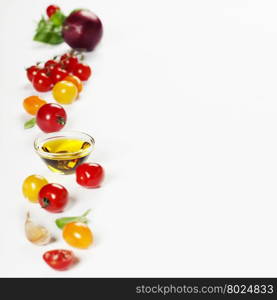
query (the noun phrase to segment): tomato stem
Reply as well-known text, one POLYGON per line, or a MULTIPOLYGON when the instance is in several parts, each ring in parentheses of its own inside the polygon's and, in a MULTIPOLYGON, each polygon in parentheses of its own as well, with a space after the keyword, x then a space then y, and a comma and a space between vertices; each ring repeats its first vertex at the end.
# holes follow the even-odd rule
POLYGON ((42 208, 45 208, 49 206, 50 202, 48 198, 44 197, 42 201, 43 203, 42 208))
POLYGON ((64 118, 59 116, 57 118, 57 122, 62 125, 66 125, 64 124, 66 123, 64 118))

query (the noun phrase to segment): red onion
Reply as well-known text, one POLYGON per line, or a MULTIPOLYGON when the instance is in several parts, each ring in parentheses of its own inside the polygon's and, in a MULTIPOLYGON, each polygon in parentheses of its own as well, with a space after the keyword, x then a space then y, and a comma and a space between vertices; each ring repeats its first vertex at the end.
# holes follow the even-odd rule
POLYGON ((74 49, 82 51, 92 51, 99 42, 101 38, 103 33, 103 29, 102 24, 99 18, 95 14, 88 10, 80 9, 82 10, 77 10, 71 13, 66 19, 63 25, 62 33, 64 40, 68 45, 74 49))

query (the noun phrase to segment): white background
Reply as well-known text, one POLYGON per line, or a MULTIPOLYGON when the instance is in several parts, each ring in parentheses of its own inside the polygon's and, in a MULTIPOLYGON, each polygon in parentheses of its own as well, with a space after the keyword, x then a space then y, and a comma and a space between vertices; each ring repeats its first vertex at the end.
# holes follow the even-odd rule
MULTIPOLYGON (((93 68, 93 76, 86 86, 78 102, 66 107, 69 117, 66 129, 82 130, 92 135, 96 141, 96 148, 89 161, 101 163, 106 169, 107 177, 102 189, 86 190, 77 185, 73 176, 64 176, 51 173, 34 152, 32 143, 39 132, 38 128, 23 131, 23 123, 29 118, 22 108, 22 99, 35 93, 26 78, 24 68, 68 50, 66 43, 55 47, 32 42, 36 22, 50 1, 31 1, 7 0, 1 2, 0 19, 0 72, 1 98, 0 121, 1 139, 0 276, 88 276, 92 277, 129 276, 277 276, 276 246, 277 172, 277 32, 277 1, 218 0, 208 1, 161 0, 119 1, 104 0, 84 1, 55 1, 67 13, 78 6, 91 9, 102 18, 104 26, 104 38, 96 51, 87 55, 86 60, 93 68), (24 178, 33 173, 43 175, 51 182, 57 182, 66 186, 72 197, 69 207, 61 216, 77 215, 92 207, 90 225, 95 235, 95 244, 88 250, 74 250, 81 262, 67 272, 59 273, 49 268, 40 257, 47 250, 57 248, 71 248, 61 239, 61 232, 55 228, 54 221, 57 215, 48 213, 23 198, 21 188, 24 178), (23 228, 25 214, 28 209, 34 218, 51 229, 58 241, 44 247, 33 246, 25 238, 23 228)), ((53 101, 50 93, 41 95, 48 101, 53 101)))

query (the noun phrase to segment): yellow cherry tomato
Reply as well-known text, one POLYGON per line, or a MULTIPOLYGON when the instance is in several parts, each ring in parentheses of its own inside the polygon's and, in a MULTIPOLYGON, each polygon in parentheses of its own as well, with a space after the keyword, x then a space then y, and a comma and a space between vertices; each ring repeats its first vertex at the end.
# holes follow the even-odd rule
POLYGON ((73 222, 66 224, 64 228, 63 229, 63 237, 64 239, 70 246, 83 249, 88 248, 93 242, 93 235, 89 227, 83 223, 79 222, 73 222))
POLYGON ((48 182, 43 176, 37 175, 31 175, 26 178, 23 183, 22 190, 25 197, 31 202, 38 202, 38 195, 41 188, 47 184, 48 184, 48 182))
POLYGON ((32 115, 36 115, 36 114, 40 107, 47 103, 46 101, 37 96, 30 96, 26 98, 25 98, 23 102, 23 106, 27 113, 31 114, 32 115))
POLYGON ((76 98, 78 94, 78 90, 76 86, 72 82, 63 80, 56 83, 52 91, 53 96, 56 101, 62 104, 71 104, 76 98))
POLYGON ((82 91, 83 87, 82 81, 76 76, 72 75, 69 75, 63 79, 66 81, 69 81, 73 83, 77 88, 78 89, 78 93, 80 93, 82 91))

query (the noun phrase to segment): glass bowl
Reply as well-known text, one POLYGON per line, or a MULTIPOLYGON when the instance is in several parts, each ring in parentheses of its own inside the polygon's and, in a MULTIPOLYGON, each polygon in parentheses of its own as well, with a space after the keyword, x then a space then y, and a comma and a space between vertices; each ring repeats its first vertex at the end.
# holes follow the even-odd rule
POLYGON ((85 133, 81 132, 73 131, 66 131, 62 132, 47 133, 42 134, 37 137, 34 142, 34 147, 36 152, 45 163, 50 170, 56 173, 65 174, 71 174, 75 172, 76 167, 85 161, 93 150, 95 143, 94 139, 89 135, 85 133))

